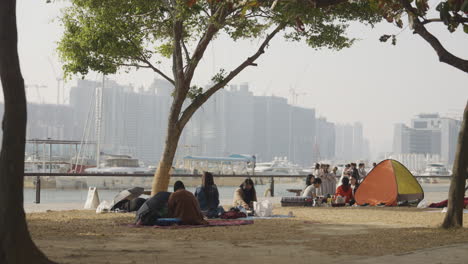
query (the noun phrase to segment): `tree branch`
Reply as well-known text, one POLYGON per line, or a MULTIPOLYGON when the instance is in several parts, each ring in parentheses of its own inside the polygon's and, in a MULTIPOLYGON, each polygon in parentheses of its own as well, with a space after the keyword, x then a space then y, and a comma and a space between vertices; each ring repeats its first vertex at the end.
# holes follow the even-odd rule
POLYGON ((277 33, 284 29, 285 24, 280 24, 266 37, 258 49, 256 53, 249 57, 236 68, 232 71, 221 81, 216 84, 210 88, 205 92, 195 98, 192 102, 184 111, 178 122, 179 129, 183 129, 187 123, 199 107, 204 103, 215 93, 219 90, 224 87, 235 77, 247 67, 250 66, 256 66, 255 62, 265 51, 265 49, 277 33))
POLYGON ((144 57, 140 58, 140 60, 147 64, 147 68, 149 68, 153 70, 153 71, 157 73, 172 84, 173 85, 175 85, 175 81, 168 76, 160 70, 153 65, 149 60, 144 57))
POLYGON ((183 23, 182 21, 175 18, 174 17, 175 20, 173 26, 173 32, 174 38, 173 42, 174 46, 173 57, 173 74, 175 79, 175 83, 176 87, 179 87, 179 82, 184 82, 183 61, 182 49, 181 46, 183 30, 183 23))
MULTIPOLYGON (((130 37, 125 34, 123 34, 127 40, 128 41, 131 43, 138 52, 140 55, 141 56, 136 59, 138 59, 146 64, 147 64, 148 68, 152 69, 155 72, 161 76, 172 84, 175 85, 175 81, 165 74, 160 70, 155 67, 146 57, 143 52, 140 51, 138 45, 135 43, 133 41, 130 37)), ((127 65, 122 65, 125 66, 127 65)))
POLYGON ((183 38, 181 42, 181 43, 184 50, 185 55, 186 59, 186 65, 188 66, 190 63, 190 56, 184 40, 183 38))
MULTIPOLYGON (((445 22, 439 18, 425 19, 423 17, 423 21, 421 23, 425 25, 426 24, 436 22, 445 22)), ((452 17, 451 20, 460 23, 468 23, 468 18, 460 17, 452 17)))
POLYGON ((219 24, 224 23, 224 20, 227 15, 223 5, 218 8, 218 9, 213 16, 215 18, 215 22, 209 24, 207 29, 203 36, 200 40, 195 49, 190 60, 190 63, 187 68, 185 72, 186 81, 189 82, 192 80, 195 71, 209 44, 213 38, 215 34, 219 31, 219 24))
POLYGON ((468 73, 468 61, 460 58, 454 55, 445 49, 445 48, 438 39, 425 28, 424 24, 420 21, 418 16, 415 10, 407 0, 400 0, 400 2, 405 9, 409 16, 413 16, 413 29, 414 33, 420 35, 425 41, 429 43, 436 52, 438 56, 440 61, 450 65, 467 73, 468 73))
MULTIPOLYGON (((306 2, 308 3, 315 8, 320 8, 332 6, 347 2, 351 2, 348 0, 281 0, 279 1, 286 2, 306 2)), ((274 1, 274 0, 270 1, 272 2, 271 5, 274 1)))

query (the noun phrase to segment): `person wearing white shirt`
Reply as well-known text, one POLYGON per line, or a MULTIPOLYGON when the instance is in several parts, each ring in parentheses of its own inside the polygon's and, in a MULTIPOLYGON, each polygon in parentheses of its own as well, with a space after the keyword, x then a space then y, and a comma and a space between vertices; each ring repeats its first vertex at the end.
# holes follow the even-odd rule
POLYGON ((313 184, 308 186, 304 191, 301 196, 311 197, 315 198, 322 195, 321 194, 320 189, 322 182, 320 178, 315 178, 313 184))

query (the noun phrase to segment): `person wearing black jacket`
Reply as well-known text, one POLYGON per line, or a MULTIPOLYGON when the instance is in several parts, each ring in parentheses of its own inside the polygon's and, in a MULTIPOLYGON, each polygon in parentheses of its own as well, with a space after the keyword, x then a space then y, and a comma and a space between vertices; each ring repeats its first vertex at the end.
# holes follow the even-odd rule
POLYGON ((147 200, 140 208, 137 212, 135 221, 137 225, 155 225, 157 218, 164 218, 168 216, 168 201, 171 194, 170 192, 158 192, 157 194, 147 200))

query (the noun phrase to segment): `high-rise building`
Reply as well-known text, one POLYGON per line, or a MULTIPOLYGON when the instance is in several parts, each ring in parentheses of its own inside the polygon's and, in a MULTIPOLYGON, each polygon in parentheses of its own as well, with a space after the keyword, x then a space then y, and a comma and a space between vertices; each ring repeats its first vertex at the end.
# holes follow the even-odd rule
POLYGON ((461 122, 455 119, 440 117, 439 114, 420 114, 411 120, 411 127, 404 124, 395 124, 394 131, 393 152, 396 154, 415 154, 436 155, 440 155, 443 161, 449 165, 453 164, 459 129, 460 131, 461 122))
POLYGON ((338 124, 335 126, 336 144, 336 159, 348 162, 350 161, 365 160, 369 158, 369 144, 368 140, 364 138, 363 131, 363 127, 362 123, 356 122, 353 124, 338 124))
MULTIPOLYGON (((349 152, 350 158, 354 152, 352 142, 358 141, 365 145, 362 136, 362 125, 337 126, 323 118, 316 118, 315 110, 288 104, 287 99, 274 96, 254 96, 247 84, 239 84, 221 90, 211 97, 194 115, 185 127, 181 136, 176 158, 179 159, 187 155, 226 156, 233 154, 256 154, 258 161, 270 161, 277 157, 287 157, 290 161, 305 166, 322 159, 334 159, 336 154, 349 152), (340 136, 340 128, 348 136, 340 136), (351 147, 346 146, 347 142, 351 142, 351 147), (339 139, 342 145, 338 146, 339 139)), ((105 80, 102 94, 101 152, 115 154, 129 154, 149 164, 157 164, 163 152, 167 130, 168 117, 172 100, 172 85, 166 81, 156 80, 146 89, 141 87, 137 89, 128 85, 121 85, 111 80, 105 80)), ((97 140, 95 134, 96 88, 102 86, 102 82, 79 80, 76 86, 70 90, 70 105, 29 105, 28 138, 45 138, 79 140, 85 138, 92 141, 97 140)), ((190 105, 190 100, 186 100, 184 107, 190 105)), ((447 122, 446 127, 452 127, 447 122)))

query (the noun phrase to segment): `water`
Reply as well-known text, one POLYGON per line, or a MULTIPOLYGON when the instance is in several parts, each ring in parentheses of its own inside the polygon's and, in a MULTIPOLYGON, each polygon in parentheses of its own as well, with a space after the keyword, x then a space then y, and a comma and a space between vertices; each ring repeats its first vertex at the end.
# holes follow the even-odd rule
MULTIPOLYGON (((87 196, 88 189, 41 189, 41 203, 85 203, 87 196)), ((422 184, 426 197, 432 202, 438 201, 446 199, 449 187, 449 184, 422 184)), ((282 196, 295 196, 291 193, 285 189, 298 189, 303 187, 301 185, 293 183, 281 183, 279 184, 275 184, 275 196, 281 197, 282 196)), ((219 186, 218 188, 220 195, 220 199, 227 200, 232 198, 234 191, 237 187, 233 186, 219 186)), ((98 190, 98 193, 100 200, 112 200, 119 190, 106 190, 98 190)), ((24 203, 32 203, 35 199, 35 189, 24 189, 24 203)), ((256 185, 257 195, 259 197, 263 197, 266 190, 268 189, 269 185, 256 185)), ((186 189, 194 193, 195 187, 189 187, 186 189)))

